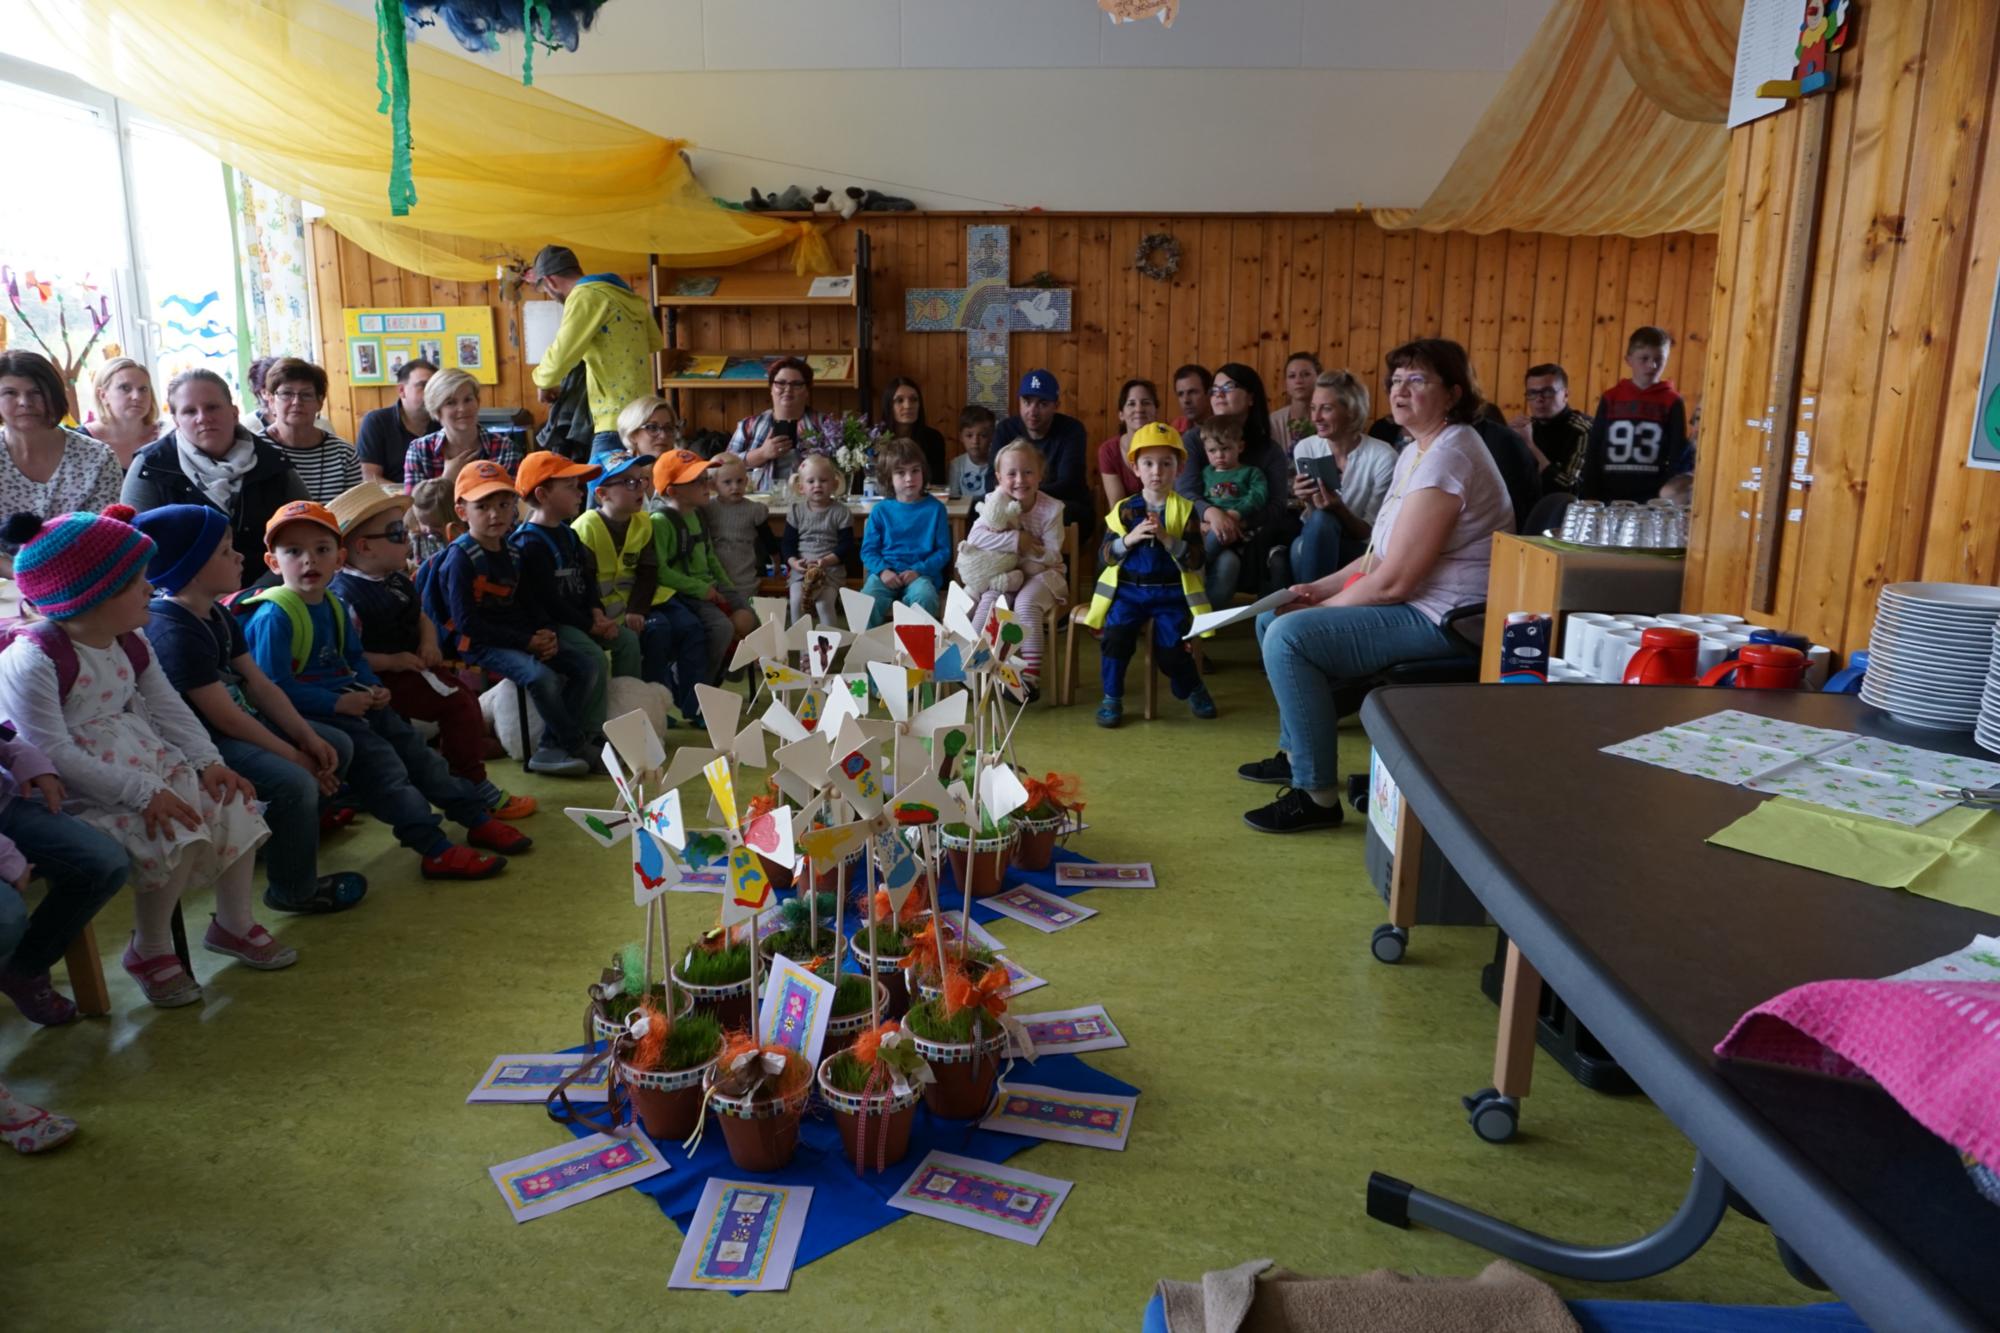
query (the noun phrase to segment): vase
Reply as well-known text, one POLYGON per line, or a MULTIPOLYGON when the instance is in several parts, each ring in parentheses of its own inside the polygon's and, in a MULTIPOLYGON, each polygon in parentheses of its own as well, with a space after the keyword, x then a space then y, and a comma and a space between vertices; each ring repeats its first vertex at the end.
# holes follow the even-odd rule
POLYGON ((988 837, 974 837, 963 824, 946 825, 940 834, 955 881, 961 889, 976 898, 995 895, 1005 889, 1005 879, 1019 835, 1016 827, 1009 821, 999 835, 988 837))

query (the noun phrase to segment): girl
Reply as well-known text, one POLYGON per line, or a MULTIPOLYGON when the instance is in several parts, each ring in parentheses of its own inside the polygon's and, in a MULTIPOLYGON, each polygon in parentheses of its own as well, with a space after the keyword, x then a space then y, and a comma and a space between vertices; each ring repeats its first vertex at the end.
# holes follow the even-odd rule
POLYGON ((158 1008, 178 1007, 201 1000, 202 990, 175 955, 169 928, 173 909, 189 883, 216 883, 216 909, 203 946, 264 970, 289 967, 298 954, 275 940, 251 915, 253 849, 269 835, 250 783, 225 766, 203 727, 172 687, 138 631, 148 623, 150 590, 144 576, 155 543, 128 524, 132 509, 113 504, 103 514, 69 513, 47 522, 32 514, 16 514, 0 527, 0 536, 21 544, 15 571, 23 595, 48 621, 19 633, 0 657, 0 711, 49 757, 70 795, 70 811, 122 844, 130 855, 137 927, 122 964, 158 1008))
POLYGON ((1044 618, 1049 607, 1067 603, 1067 571, 1063 556, 1063 507, 1060 501, 1040 492, 1043 456, 1029 441, 1017 439, 998 453, 994 469, 996 489, 1018 502, 1021 513, 1015 530, 989 529, 983 517, 972 525, 964 544, 980 549, 1018 554, 1018 568, 1001 576, 996 587, 984 592, 975 610, 974 627, 984 627, 1002 591, 1013 593, 1013 609, 1024 635, 1018 664, 1031 699, 1036 696, 1043 649, 1044 618))
POLYGON ((800 494, 788 507, 783 545, 788 567, 790 614, 795 622, 809 599, 821 626, 838 625, 838 592, 855 552, 851 513, 838 497, 846 481, 828 456, 813 454, 802 461, 793 481, 800 494))

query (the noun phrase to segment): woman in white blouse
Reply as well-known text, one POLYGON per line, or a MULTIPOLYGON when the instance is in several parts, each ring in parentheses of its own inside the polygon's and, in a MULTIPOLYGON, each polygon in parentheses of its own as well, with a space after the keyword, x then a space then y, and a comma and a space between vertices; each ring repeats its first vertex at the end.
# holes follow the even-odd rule
POLYGON ((1316 434, 1298 442, 1293 452, 1292 496, 1304 508, 1303 528, 1291 547, 1292 574, 1295 582, 1312 582, 1358 556, 1367 544, 1375 518, 1387 496, 1396 464, 1396 450, 1363 432, 1370 418, 1370 396, 1365 385, 1347 370, 1319 374, 1311 396, 1310 417, 1316 434))
MULTIPOLYGON (((123 469, 109 446, 61 424, 68 410, 67 388, 53 363, 39 353, 15 349, 0 352, 0 495, 0 518, 18 512, 32 512, 45 519, 73 511, 99 512, 118 498, 123 469)), ((11 550, 1 553, 11 574, 11 550)))

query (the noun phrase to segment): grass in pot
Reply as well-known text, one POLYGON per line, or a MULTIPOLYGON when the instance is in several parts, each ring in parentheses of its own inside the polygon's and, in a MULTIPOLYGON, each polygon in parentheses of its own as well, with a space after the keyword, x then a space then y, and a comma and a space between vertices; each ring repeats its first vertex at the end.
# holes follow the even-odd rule
POLYGON ((989 1106, 1009 1037, 999 1021, 1008 1006, 1003 993, 1008 984, 1005 968, 991 967, 975 980, 959 967, 948 968, 940 994, 913 1002, 904 1022, 918 1054, 930 1065, 935 1079, 923 1088, 923 1099, 934 1116, 965 1120, 983 1115, 989 1106))
POLYGON ((1024 781, 1028 802, 1014 818, 1020 834, 1013 853, 1012 864, 1021 870, 1045 871, 1052 862, 1055 847, 1080 819, 1083 808, 1080 784, 1074 775, 1051 772, 1042 778, 1026 777, 1024 781))
POLYGON ((751 947, 746 939, 730 940, 722 930, 707 931, 674 968, 674 982, 692 994, 697 1008, 714 1015, 725 1029, 747 1028, 751 1024, 752 1002, 750 991, 751 947))
POLYGON ((636 1039, 620 1040, 618 1052, 619 1074, 630 1090, 634 1107, 649 1137, 660 1143, 678 1142, 690 1135, 702 1117, 703 1083, 723 1049, 723 1030, 712 1014, 690 1014, 672 1021, 656 1006, 648 1002, 642 1006, 644 1029, 636 1039))
POLYGON ((901 1024, 887 1022, 859 1033, 849 1049, 832 1053, 822 1060, 818 1077, 821 1095, 841 1135, 844 1154, 859 1173, 878 1172, 903 1160, 908 1151, 911 1126, 924 1086, 934 1075, 901 1024))

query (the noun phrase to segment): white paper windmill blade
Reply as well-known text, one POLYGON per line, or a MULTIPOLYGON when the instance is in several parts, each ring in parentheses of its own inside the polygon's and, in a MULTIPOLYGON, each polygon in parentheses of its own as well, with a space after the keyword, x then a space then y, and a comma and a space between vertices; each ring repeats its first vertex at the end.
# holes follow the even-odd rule
POLYGON ((676 788, 705 769, 715 759, 725 757, 752 767, 763 767, 766 762, 763 727, 755 721, 739 731, 738 726, 744 707, 744 698, 732 692, 703 684, 695 687, 710 743, 707 747, 684 746, 675 752, 663 778, 664 787, 676 788))
MULTIPOLYGON (((892 720, 888 727, 893 738, 893 771, 898 788, 930 764, 930 743, 935 732, 949 728, 961 727, 966 723, 969 706, 968 696, 962 692, 955 693, 912 714, 910 691, 897 688, 903 684, 904 668, 877 663, 870 668, 892 720)), ((863 722, 864 731, 871 725, 863 722)))
POLYGON ((752 816, 739 802, 734 776, 728 758, 717 756, 703 770, 724 826, 716 831, 727 844, 727 878, 722 915, 725 926, 750 917, 771 906, 773 886, 758 857, 787 868, 793 866, 795 855, 791 807, 780 805, 752 816))
POLYGON ((832 784, 853 806, 868 836, 875 886, 888 892, 893 910, 900 911, 904 901, 916 887, 921 869, 914 853, 902 836, 897 814, 881 780, 880 741, 865 737, 859 725, 850 719, 833 746, 832 784))
POLYGON ((838 592, 850 640, 841 669, 846 673, 865 672, 869 662, 896 660, 892 623, 871 627, 875 612, 874 600, 854 589, 842 587, 838 592))

